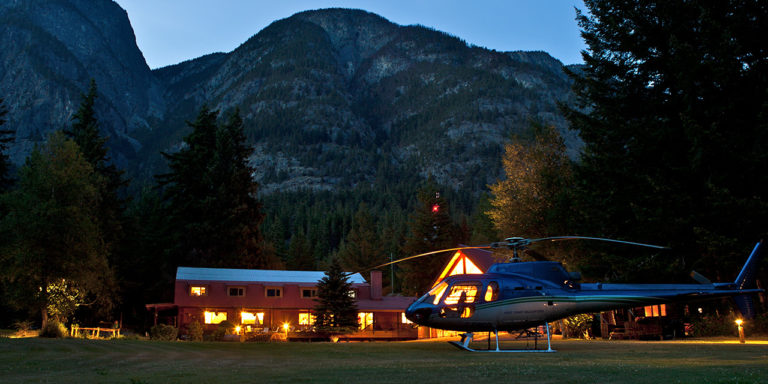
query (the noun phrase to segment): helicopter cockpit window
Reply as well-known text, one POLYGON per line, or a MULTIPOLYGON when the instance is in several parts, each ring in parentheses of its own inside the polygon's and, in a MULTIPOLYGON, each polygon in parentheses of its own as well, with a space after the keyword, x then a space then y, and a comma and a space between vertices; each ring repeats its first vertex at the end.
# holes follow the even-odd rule
POLYGON ((479 290, 479 286, 474 284, 456 284, 450 288, 449 293, 444 302, 446 305, 450 305, 459 303, 459 300, 463 293, 465 293, 465 303, 467 304, 474 303, 479 290))
POLYGON ((433 305, 437 305, 442 297, 448 285, 447 283, 443 281, 439 284, 431 289, 427 294, 429 296, 434 296, 433 301, 433 305))
POLYGON ((486 288, 484 299, 486 303, 487 302, 495 301, 498 297, 499 288, 497 283, 492 281, 493 282, 490 282, 486 288))

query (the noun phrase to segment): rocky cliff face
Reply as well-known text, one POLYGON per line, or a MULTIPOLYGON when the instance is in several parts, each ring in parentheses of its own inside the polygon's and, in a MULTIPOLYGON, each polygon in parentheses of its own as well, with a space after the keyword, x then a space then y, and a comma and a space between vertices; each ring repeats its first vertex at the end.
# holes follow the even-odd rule
POLYGON ((559 62, 543 52, 497 52, 470 46, 455 37, 419 26, 399 26, 371 13, 357 10, 330 9, 303 12, 271 24, 231 53, 205 57, 154 71, 166 86, 169 103, 168 126, 173 130, 183 130, 183 120, 194 116, 194 108, 205 102, 224 112, 239 107, 258 152, 253 161, 265 191, 298 188, 334 189, 388 174, 416 173, 422 176, 432 175, 444 184, 479 190, 499 176, 501 145, 512 133, 527 134, 530 118, 560 126, 572 148, 578 146, 578 139, 567 128, 555 105, 569 97, 569 83, 559 62))
POLYGON ((92 76, 100 87, 99 116, 117 157, 139 177, 148 178, 165 166, 158 152, 175 149, 187 131, 185 121, 193 119, 203 102, 225 114, 238 108, 245 122, 247 134, 256 150, 252 160, 264 192, 303 188, 326 190, 350 187, 377 178, 400 178, 432 175, 441 183, 478 192, 499 175, 503 143, 513 134, 528 135, 530 118, 559 126, 573 148, 579 144, 556 109, 557 101, 567 101, 571 92, 560 62, 542 52, 500 52, 469 46, 458 38, 420 26, 399 26, 366 11, 339 9, 307 11, 273 23, 232 52, 213 54, 150 72, 138 48, 125 12, 109 0, 6 1, 0 7, 0 91, 9 110, 8 127, 18 129, 12 156, 19 164, 34 143, 44 139, 46 132, 66 126, 92 76))
POLYGON ((160 84, 151 72, 137 46, 126 12, 110 0, 7 0, 0 3, 0 40, 3 48, 0 52, 0 94, 4 98, 8 112, 8 128, 16 129, 16 138, 11 155, 13 162, 21 163, 34 145, 46 138, 48 132, 68 126, 71 115, 75 112, 91 78, 95 79, 99 90, 98 111, 103 122, 102 127, 110 138, 110 144, 115 151, 116 160, 124 164, 135 160, 135 151, 142 145, 130 136, 133 131, 163 117, 165 107, 160 84))

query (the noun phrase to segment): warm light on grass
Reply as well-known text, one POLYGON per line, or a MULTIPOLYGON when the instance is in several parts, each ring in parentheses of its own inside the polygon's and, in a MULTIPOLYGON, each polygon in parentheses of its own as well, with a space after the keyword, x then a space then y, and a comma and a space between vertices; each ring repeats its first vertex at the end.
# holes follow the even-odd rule
POLYGON ((768 383, 768 361, 765 357, 767 339, 754 340, 743 346, 731 337, 729 343, 720 343, 727 338, 710 338, 693 341, 660 342, 559 340, 552 342, 558 353, 541 355, 521 354, 468 354, 442 341, 346 343, 205 343, 122 340, 46 339, 37 338, 17 339, 0 338, 1 382, 16 383, 34 382, 81 383, 156 383, 179 382, 229 383, 243 381, 243 375, 258 372, 260 382, 364 383, 429 383, 438 381, 443 384, 462 383, 482 384, 517 383, 589 383, 626 382, 655 384, 671 382, 696 383, 708 382, 753 383, 768 383))

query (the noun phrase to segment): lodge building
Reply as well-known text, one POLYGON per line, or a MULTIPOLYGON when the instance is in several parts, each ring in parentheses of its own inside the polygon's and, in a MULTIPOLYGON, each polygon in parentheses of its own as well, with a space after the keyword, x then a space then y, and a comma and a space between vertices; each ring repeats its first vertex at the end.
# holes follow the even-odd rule
MULTIPOLYGON (((289 338, 311 337, 310 331, 314 322, 313 308, 317 305, 317 282, 325 276, 323 271, 292 271, 178 267, 175 282, 174 303, 148 304, 146 308, 157 314, 163 311, 173 311, 171 321, 184 334, 192 322, 200 322, 206 330, 213 330, 224 320, 240 327, 243 333, 264 333, 289 330, 289 338)), ((401 340, 418 338, 417 328, 405 318, 404 310, 414 301, 415 297, 383 296, 381 271, 372 271, 368 283, 358 272, 347 277, 352 289, 349 293, 357 301, 359 331, 343 337, 349 339, 384 340, 401 340)))

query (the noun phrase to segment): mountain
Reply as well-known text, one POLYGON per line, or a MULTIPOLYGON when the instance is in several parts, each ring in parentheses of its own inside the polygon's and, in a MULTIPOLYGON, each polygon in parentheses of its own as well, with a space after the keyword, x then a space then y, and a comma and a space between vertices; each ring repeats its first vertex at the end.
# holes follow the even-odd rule
POLYGON ((440 183, 476 193, 500 176, 502 145, 513 134, 530 135, 529 120, 536 119, 556 125, 565 135, 568 145, 575 150, 580 143, 558 111, 557 103, 570 101, 570 85, 560 62, 543 52, 499 52, 469 45, 455 36, 420 26, 400 26, 374 14, 359 10, 331 9, 308 11, 274 22, 230 53, 216 53, 150 72, 138 48, 125 11, 109 0, 6 1, 0 8, 0 40, 5 48, 0 54, 0 92, 9 110, 7 126, 18 130, 12 159, 19 164, 34 143, 43 139, 46 132, 66 126, 91 76, 99 86, 100 119, 118 160, 139 180, 151 180, 151 176, 165 169, 159 151, 174 151, 188 130, 184 121, 193 120, 203 102, 225 114, 239 108, 255 152, 251 160, 264 193, 297 189, 340 190, 378 179, 411 179, 431 175, 440 183))
POLYGON ((97 82, 98 90, 97 111, 106 135, 110 137, 113 156, 120 163, 126 165, 137 162, 136 152, 142 145, 131 136, 132 131, 149 125, 151 121, 162 119, 165 108, 161 84, 151 72, 136 44, 132 28, 125 11, 112 1, 102 0, 5 0, 0 3, 0 40, 3 48, 0 52, 0 97, 4 97, 7 110, 7 127, 16 130, 16 138, 10 153, 13 162, 20 164, 35 144, 43 141, 50 131, 67 127, 92 77, 97 82))

